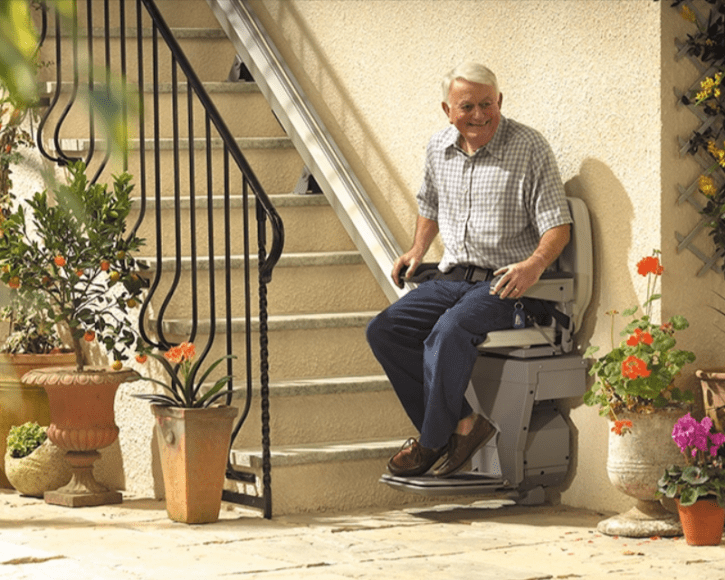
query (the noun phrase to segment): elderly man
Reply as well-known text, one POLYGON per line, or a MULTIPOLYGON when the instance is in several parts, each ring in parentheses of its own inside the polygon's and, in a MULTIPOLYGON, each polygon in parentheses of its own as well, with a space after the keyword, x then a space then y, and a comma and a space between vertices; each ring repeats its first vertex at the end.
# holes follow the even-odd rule
POLYGON ((419 212, 412 248, 395 261, 391 277, 402 287, 401 272, 410 279, 439 231, 445 250, 434 279, 422 283, 378 315, 368 326, 367 335, 372 351, 382 365, 401 402, 421 437, 408 440, 387 464, 391 474, 404 477, 424 474, 435 466, 433 474, 443 478, 461 470, 475 451, 495 436, 495 428, 486 418, 474 413, 464 397, 479 345, 490 331, 512 328, 522 309, 537 318, 544 312, 538 301, 521 297, 556 259, 569 241, 571 218, 565 198, 562 182, 551 148, 540 133, 501 115, 502 98, 494 73, 478 63, 464 63, 450 72, 443 81, 443 108, 451 126, 435 134, 427 146, 424 181, 417 196, 419 212))

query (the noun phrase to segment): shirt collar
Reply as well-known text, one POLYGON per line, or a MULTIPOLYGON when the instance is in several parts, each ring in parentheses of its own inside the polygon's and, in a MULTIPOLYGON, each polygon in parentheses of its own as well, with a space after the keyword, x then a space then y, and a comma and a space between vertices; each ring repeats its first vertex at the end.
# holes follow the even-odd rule
MULTIPOLYGON (((504 147, 508 124, 508 120, 502 115, 495 134, 489 143, 478 151, 485 150, 495 158, 502 159, 504 155, 504 147)), ((453 148, 457 147, 460 134, 455 127, 450 126, 441 143, 443 149, 453 148)))

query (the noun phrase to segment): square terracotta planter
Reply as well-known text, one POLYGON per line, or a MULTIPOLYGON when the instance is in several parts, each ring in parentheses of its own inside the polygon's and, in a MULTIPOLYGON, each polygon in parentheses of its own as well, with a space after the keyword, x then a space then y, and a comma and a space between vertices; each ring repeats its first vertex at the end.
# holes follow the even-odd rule
POLYGON ((151 408, 155 417, 156 433, 163 474, 167 514, 171 520, 192 524, 210 523, 218 520, 234 419, 238 412, 237 408, 225 406, 197 409, 167 407, 152 403, 151 408))

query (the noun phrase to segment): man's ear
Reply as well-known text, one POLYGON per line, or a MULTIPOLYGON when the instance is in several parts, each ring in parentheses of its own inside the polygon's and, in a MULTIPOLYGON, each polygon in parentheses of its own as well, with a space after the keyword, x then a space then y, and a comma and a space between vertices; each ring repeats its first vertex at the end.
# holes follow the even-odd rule
POLYGON ((450 108, 447 102, 445 102, 445 101, 441 103, 443 109, 446 115, 449 119, 450 121, 450 108))

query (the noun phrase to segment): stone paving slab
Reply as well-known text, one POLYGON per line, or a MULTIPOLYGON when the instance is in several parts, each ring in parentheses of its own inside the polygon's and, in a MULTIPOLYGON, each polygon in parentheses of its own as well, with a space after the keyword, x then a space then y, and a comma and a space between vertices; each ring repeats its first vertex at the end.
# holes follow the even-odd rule
POLYGON ((564 506, 523 507, 501 500, 346 514, 321 514, 285 516, 266 521, 256 512, 225 503, 219 523, 190 526, 169 521, 161 501, 127 497, 122 505, 65 509, 3 489, 0 493, 0 580, 148 580, 162 578, 173 580, 225 579, 298 580, 384 579, 389 580, 446 580, 473 579, 538 580, 561 579, 618 580, 626 578, 672 580, 698 578, 725 579, 725 545, 714 547, 689 547, 683 539, 635 539, 603 536, 596 531, 596 523, 608 515, 564 506))

